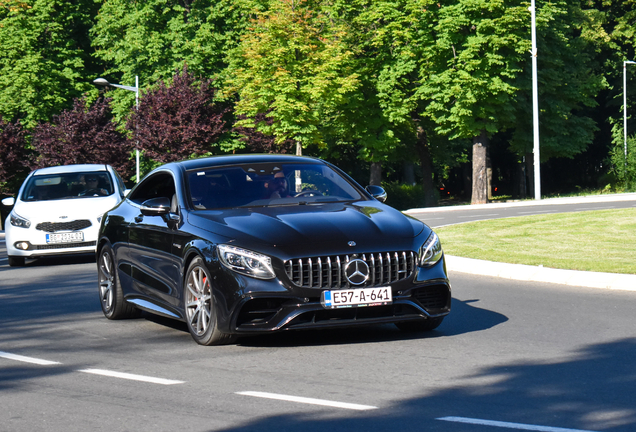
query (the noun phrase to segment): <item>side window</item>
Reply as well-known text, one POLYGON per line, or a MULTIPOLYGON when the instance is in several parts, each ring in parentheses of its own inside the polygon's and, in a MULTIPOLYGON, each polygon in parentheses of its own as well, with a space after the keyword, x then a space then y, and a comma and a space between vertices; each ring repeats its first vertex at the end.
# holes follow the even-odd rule
POLYGON ((126 187, 123 180, 119 174, 118 172, 113 169, 113 172, 120 195, 124 196, 123 195, 126 189, 126 187))
POLYGON ((175 183, 171 174, 163 172, 164 173, 158 173, 146 179, 136 187, 134 191, 129 195, 129 199, 133 202, 140 205, 145 201, 152 198, 165 197, 171 199, 175 192, 175 183))

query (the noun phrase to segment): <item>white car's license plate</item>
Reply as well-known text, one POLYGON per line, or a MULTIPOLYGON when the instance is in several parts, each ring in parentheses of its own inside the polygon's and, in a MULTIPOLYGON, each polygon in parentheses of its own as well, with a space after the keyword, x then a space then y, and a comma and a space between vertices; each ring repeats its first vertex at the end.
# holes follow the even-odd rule
POLYGON ((379 287, 375 288, 352 289, 344 290, 338 290, 324 291, 321 296, 321 302, 324 307, 330 309, 334 308, 351 307, 376 306, 386 305, 392 303, 392 296, 391 287, 379 287))
POLYGON ((83 232, 72 232, 70 233, 66 233, 46 234, 46 243, 61 243, 80 242, 84 240, 83 232))

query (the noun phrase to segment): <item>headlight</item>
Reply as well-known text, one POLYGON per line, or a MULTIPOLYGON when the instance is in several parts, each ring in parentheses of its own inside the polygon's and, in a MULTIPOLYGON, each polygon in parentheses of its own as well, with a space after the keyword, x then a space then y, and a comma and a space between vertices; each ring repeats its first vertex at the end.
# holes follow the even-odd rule
POLYGON ((268 256, 251 251, 227 245, 219 245, 218 248, 221 261, 228 268, 238 273, 261 279, 273 279, 275 275, 271 264, 271 260, 268 256))
POLYGON ((426 267, 431 266, 437 263, 441 258, 443 254, 441 244, 438 237, 435 232, 431 232, 431 233, 426 241, 422 246, 420 250, 419 257, 419 262, 420 266, 426 267))
POLYGON ((31 222, 28 220, 19 216, 16 213, 12 212, 10 214, 10 221, 11 225, 22 228, 28 228, 31 226, 31 222))

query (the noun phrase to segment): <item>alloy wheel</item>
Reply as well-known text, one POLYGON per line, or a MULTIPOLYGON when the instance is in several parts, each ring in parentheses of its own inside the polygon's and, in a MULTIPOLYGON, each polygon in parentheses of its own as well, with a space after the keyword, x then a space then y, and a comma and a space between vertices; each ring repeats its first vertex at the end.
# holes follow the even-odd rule
POLYGON ((104 312, 108 312, 112 309, 113 301, 114 278, 113 269, 113 260, 111 255, 108 250, 104 250, 100 255, 99 276, 99 284, 101 304, 104 312))
POLYGON ((187 318, 191 329, 195 332, 197 336, 203 336, 209 328, 212 317, 211 285, 205 270, 198 266, 194 266, 190 271, 187 278, 186 283, 187 288, 185 301, 187 318))

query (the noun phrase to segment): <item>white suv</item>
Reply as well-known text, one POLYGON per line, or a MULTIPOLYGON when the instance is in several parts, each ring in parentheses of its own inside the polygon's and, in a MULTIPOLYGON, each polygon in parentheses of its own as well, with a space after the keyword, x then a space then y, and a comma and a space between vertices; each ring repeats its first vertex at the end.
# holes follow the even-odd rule
POLYGON ((9 266, 21 266, 25 264, 25 258, 53 255, 85 253, 95 252, 98 232, 103 214, 121 202, 127 192, 121 178, 111 166, 99 164, 80 164, 43 168, 31 172, 22 185, 16 198, 4 198, 2 204, 13 207, 5 223, 5 237, 9 266))

